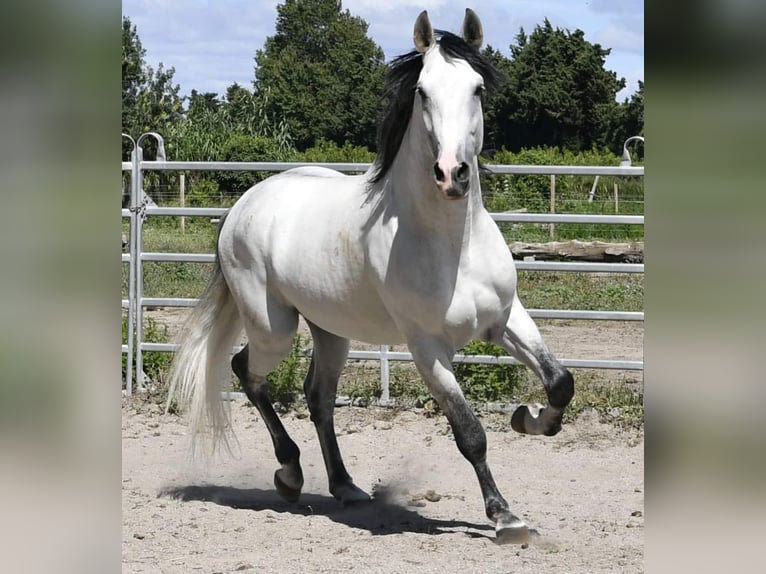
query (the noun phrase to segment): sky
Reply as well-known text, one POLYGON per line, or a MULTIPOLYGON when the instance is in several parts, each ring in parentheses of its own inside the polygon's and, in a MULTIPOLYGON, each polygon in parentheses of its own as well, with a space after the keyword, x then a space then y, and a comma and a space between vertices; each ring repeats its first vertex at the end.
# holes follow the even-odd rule
MULTIPOLYGON (((604 66, 626 80, 626 88, 616 95, 621 102, 635 92, 644 75, 644 0, 440 0, 343 0, 342 7, 369 23, 368 35, 383 49, 387 61, 412 49, 412 28, 419 11, 426 9, 434 27, 459 33, 466 7, 472 8, 482 20, 485 42, 509 57, 509 46, 522 26, 528 34, 547 17, 553 26, 571 31, 582 29, 587 41, 612 50, 604 66)), ((277 0, 122 0, 122 11, 137 28, 139 37, 146 52, 145 61, 156 70, 159 63, 175 68, 174 82, 181 85, 181 95, 187 95, 193 90, 222 94, 235 82, 252 89, 255 53, 275 31, 277 0)))

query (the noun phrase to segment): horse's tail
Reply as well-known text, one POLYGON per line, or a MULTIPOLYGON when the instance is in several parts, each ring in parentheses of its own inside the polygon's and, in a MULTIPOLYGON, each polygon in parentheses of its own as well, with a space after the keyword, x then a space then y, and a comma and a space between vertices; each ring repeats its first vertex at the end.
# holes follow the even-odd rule
POLYGON ((179 407, 188 409, 193 448, 200 432, 210 427, 213 453, 221 443, 230 451, 229 437, 231 432, 228 407, 222 400, 223 381, 228 379, 229 373, 228 368, 231 349, 241 334, 242 324, 238 310, 220 266, 220 262, 216 256, 213 275, 198 303, 186 323, 179 340, 179 345, 171 369, 167 407, 169 410, 175 398, 179 407))

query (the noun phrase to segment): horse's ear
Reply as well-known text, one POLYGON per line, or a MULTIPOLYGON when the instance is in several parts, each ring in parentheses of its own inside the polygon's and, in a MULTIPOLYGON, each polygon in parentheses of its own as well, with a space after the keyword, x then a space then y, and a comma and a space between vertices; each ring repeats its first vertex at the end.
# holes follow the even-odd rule
POLYGON ((432 25, 431 24, 426 10, 423 10, 419 15, 415 23, 413 37, 415 46, 418 52, 425 53, 435 41, 432 25))
POLYGON ((466 8, 462 31, 462 36, 465 41, 479 51, 483 43, 483 30, 481 22, 477 14, 471 8, 466 8))

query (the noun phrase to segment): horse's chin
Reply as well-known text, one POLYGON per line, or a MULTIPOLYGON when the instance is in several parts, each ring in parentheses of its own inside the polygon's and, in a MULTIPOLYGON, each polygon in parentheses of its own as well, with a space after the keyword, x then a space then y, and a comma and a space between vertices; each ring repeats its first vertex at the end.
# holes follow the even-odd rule
POLYGON ((454 188, 450 188, 449 190, 445 191, 441 191, 442 196, 447 200, 452 201, 459 201, 467 199, 468 195, 468 191, 462 192, 454 188))

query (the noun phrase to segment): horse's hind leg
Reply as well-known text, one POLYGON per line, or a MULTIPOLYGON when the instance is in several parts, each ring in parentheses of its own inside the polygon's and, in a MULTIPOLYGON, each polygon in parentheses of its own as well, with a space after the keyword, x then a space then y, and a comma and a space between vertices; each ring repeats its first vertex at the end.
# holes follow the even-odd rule
POLYGON ((347 357, 349 345, 348 340, 329 333, 309 322, 314 342, 314 349, 310 367, 304 385, 304 390, 311 414, 311 418, 316 428, 329 480, 329 489, 335 498, 346 504, 369 500, 369 496, 354 484, 344 465, 335 434, 333 415, 338 381, 347 357))
POLYGON ((232 360, 232 369, 240 380, 245 393, 260 413, 271 436, 277 460, 282 466, 275 472, 274 481, 276 489, 282 497, 291 502, 298 501, 303 484, 303 476, 299 461, 300 453, 299 448, 289 436, 273 407, 266 385, 266 375, 277 366, 291 348, 294 333, 297 326, 297 311, 293 317, 287 317, 288 328, 279 336, 254 330, 252 326, 246 326, 249 342, 232 360))
POLYGON ((564 411, 574 395, 574 381, 570 372, 564 368, 548 349, 537 327, 517 297, 514 298, 509 317, 505 325, 500 325, 489 334, 488 340, 499 345, 534 371, 543 383, 548 399, 548 405, 541 408, 538 406, 531 408, 526 405, 519 406, 512 416, 511 427, 518 432, 535 435, 543 434, 549 436, 557 434, 561 429, 561 423, 564 411))

